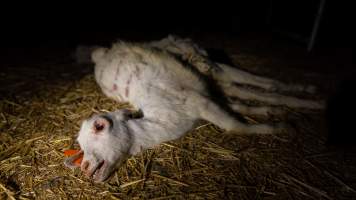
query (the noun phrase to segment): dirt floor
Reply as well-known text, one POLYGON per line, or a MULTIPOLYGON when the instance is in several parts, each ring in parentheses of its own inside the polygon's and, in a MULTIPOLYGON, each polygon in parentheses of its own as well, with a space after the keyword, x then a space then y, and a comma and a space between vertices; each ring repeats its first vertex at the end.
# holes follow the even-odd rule
MULTIPOLYGON (((241 135, 230 135, 214 125, 206 123, 193 130, 180 140, 165 143, 129 159, 107 183, 95 184, 77 170, 71 170, 64 167, 64 150, 78 147, 74 141, 82 120, 94 113, 109 111, 128 106, 127 104, 119 104, 105 97, 94 81, 92 66, 79 66, 70 57, 71 48, 67 46, 57 48, 45 46, 41 48, 29 48, 21 50, 17 48, 2 50, 5 56, 1 63, 0 84, 0 199, 162 199, 356 199, 356 152, 351 148, 339 148, 335 146, 326 145, 327 135, 325 124, 325 112, 301 112, 297 110, 290 110, 288 117, 264 119, 252 118, 257 121, 268 121, 281 120, 286 121, 294 128, 284 135, 245 136, 241 135)), ((341 51, 332 49, 307 53, 303 45, 270 36, 249 35, 236 38, 225 34, 206 35, 192 34, 190 36, 205 48, 224 50, 235 65, 252 72, 270 76, 288 82, 310 83, 317 85, 320 89, 317 95, 302 97, 317 98, 326 98, 336 86, 337 81, 349 75, 344 69, 351 69, 351 51, 341 51)))

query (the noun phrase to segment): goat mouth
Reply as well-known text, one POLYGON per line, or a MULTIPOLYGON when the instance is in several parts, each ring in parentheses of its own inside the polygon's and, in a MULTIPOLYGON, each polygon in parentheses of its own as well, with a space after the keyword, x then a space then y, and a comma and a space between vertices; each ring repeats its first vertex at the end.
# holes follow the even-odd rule
POLYGON ((92 176, 94 180, 100 179, 99 178, 102 174, 105 168, 105 162, 106 164, 105 160, 102 160, 93 171, 91 175, 91 178, 92 176))

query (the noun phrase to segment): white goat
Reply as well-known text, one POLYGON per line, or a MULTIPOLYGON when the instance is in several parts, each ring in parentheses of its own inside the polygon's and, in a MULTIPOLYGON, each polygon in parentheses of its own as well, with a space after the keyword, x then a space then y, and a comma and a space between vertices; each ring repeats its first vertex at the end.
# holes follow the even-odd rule
POLYGON ((91 57, 95 65, 95 78, 104 93, 109 97, 121 102, 128 101, 143 113, 141 117, 132 117, 132 111, 124 109, 109 113, 96 115, 83 122, 77 139, 82 151, 66 160, 65 164, 69 167, 75 167, 73 161, 79 156, 84 155, 81 170, 98 182, 106 180, 115 169, 129 156, 134 155, 145 149, 150 148, 163 142, 178 139, 195 126, 196 121, 201 119, 209 121, 229 131, 233 131, 245 134, 268 134, 281 132, 283 124, 270 125, 266 124, 247 124, 239 114, 228 112, 232 109, 240 113, 256 115, 281 114, 283 109, 270 106, 252 107, 239 102, 224 102, 231 107, 224 107, 212 93, 210 85, 219 84, 225 94, 236 96, 242 99, 252 99, 266 102, 273 105, 284 105, 297 108, 319 109, 323 107, 322 103, 308 100, 304 100, 273 93, 254 92, 234 83, 253 85, 269 91, 302 91, 313 92, 314 88, 291 85, 287 85, 278 81, 254 75, 227 65, 215 63, 209 59, 205 50, 199 47, 190 40, 170 36, 162 40, 141 44, 117 42, 110 49, 104 48, 98 48, 93 51, 91 57), (211 84, 206 80, 210 79, 216 82, 211 84))

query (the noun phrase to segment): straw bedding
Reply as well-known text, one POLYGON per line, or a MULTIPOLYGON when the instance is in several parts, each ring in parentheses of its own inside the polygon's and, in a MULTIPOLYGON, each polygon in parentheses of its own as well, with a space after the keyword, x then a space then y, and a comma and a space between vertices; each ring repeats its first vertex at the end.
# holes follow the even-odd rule
MULTIPOLYGON (((34 65, 19 65, 6 67, 1 74, 0 125, 0 199, 210 199, 351 199, 355 194, 355 179, 348 178, 346 173, 354 172, 355 158, 348 154, 328 149, 324 145, 325 140, 321 127, 321 113, 302 114, 296 111, 290 111, 290 116, 286 120, 295 128, 283 135, 270 135, 258 136, 230 135, 212 124, 205 122, 179 140, 165 143, 129 159, 107 183, 96 184, 92 182, 78 170, 73 171, 63 166, 64 150, 78 147, 75 140, 81 121, 94 113, 110 111, 131 105, 117 103, 105 97, 100 91, 94 80, 90 67, 77 66, 70 61, 57 61, 49 59, 48 61, 36 61, 34 65)), ((251 59, 245 58, 239 63, 255 63, 256 58, 251 59)), ((261 120, 277 120, 247 117, 251 122, 261 120)))

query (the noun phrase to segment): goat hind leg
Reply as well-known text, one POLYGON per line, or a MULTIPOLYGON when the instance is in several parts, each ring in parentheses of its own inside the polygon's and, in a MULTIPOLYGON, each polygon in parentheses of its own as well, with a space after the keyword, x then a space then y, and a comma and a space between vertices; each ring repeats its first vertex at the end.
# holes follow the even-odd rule
POLYGON ((264 116, 274 115, 278 116, 285 115, 287 111, 280 107, 268 106, 249 106, 242 103, 238 101, 235 101, 229 104, 229 105, 234 111, 244 115, 264 116))
POLYGON ((214 78, 222 82, 233 82, 241 84, 246 84, 259 87, 264 89, 268 91, 289 91, 302 92, 315 93, 317 87, 310 85, 305 85, 291 84, 286 84, 276 80, 269 78, 256 75, 236 68, 228 65, 222 64, 217 65, 222 69, 217 73, 213 73, 214 78))
POLYGON ((224 87, 223 89, 227 96, 234 96, 244 100, 255 100, 268 103, 274 105, 283 105, 288 106, 294 108, 298 108, 319 109, 323 109, 324 107, 324 103, 322 102, 317 101, 300 99, 295 97, 280 95, 282 94, 270 93, 265 93, 258 91, 254 91, 240 87, 241 86, 232 86, 228 87, 224 87))
POLYGON ((211 100, 201 96, 196 96, 195 101, 199 103, 195 104, 195 108, 197 105, 201 118, 209 121, 227 130, 244 134, 269 134, 278 133, 286 127, 283 123, 274 126, 266 124, 250 124, 240 121, 232 116, 224 110, 211 100))

